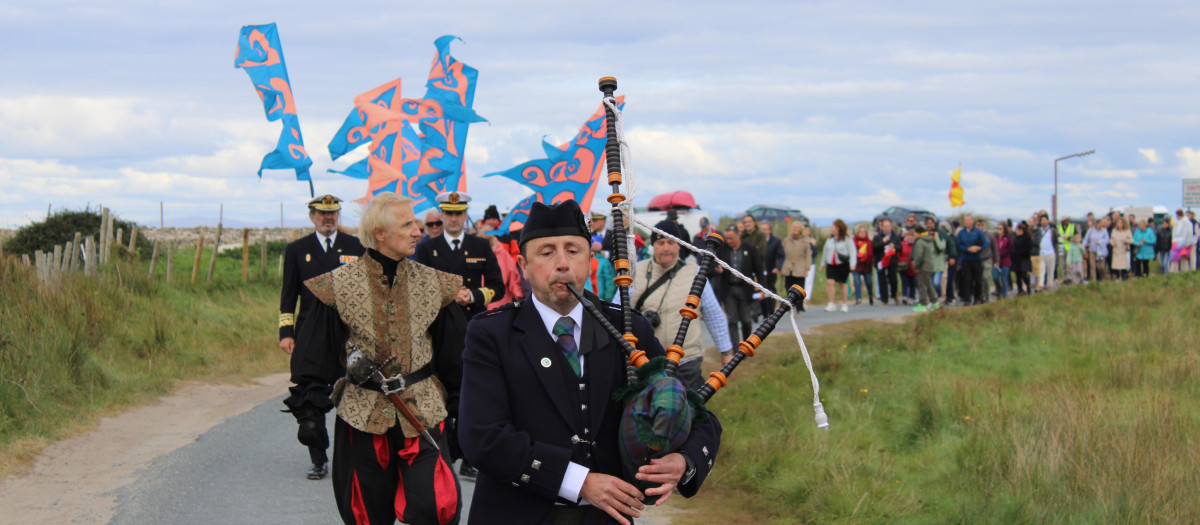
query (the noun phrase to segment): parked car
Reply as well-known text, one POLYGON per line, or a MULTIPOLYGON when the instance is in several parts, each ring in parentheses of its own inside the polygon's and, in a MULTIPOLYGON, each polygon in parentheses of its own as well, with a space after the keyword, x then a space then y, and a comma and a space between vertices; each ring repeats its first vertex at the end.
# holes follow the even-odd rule
POLYGON ((787 221, 788 219, 801 221, 804 225, 809 225, 809 219, 798 209, 782 205, 757 204, 749 208, 745 213, 754 217, 756 221, 763 221, 780 222, 787 221))
POLYGON ((925 209, 914 207, 893 206, 873 218, 872 225, 877 228, 880 221, 884 219, 890 219, 894 226, 903 226, 906 219, 910 213, 915 214, 919 225, 923 224, 926 217, 932 217, 938 221, 936 214, 925 209))

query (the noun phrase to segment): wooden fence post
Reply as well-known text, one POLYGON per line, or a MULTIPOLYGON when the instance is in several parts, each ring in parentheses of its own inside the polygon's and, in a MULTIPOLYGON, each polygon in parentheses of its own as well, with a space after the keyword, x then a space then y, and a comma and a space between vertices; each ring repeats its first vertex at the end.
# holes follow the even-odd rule
POLYGON ((155 273, 159 247, 159 241, 155 241, 153 245, 151 258, 147 275, 148 279, 153 280, 155 273))
POLYGON ((43 272, 43 254, 41 250, 35 250, 34 255, 34 261, 35 275, 39 281, 44 281, 43 272))
POLYGON ((248 282, 249 252, 249 228, 243 228, 242 260, 242 278, 243 282, 248 282))
POLYGON ((108 240, 111 236, 112 233, 109 228, 111 227, 110 220, 110 213, 108 208, 102 208, 101 225, 100 235, 99 238, 100 246, 97 247, 99 256, 103 259, 97 263, 102 263, 106 262, 105 252, 107 252, 106 248, 108 244, 108 240))
POLYGON ((113 244, 110 244, 109 247, 110 253, 106 256, 111 259, 111 251, 114 247, 123 247, 123 243, 124 233, 123 228, 117 228, 115 236, 113 240, 113 244))
POLYGON ((128 246, 128 250, 130 253, 134 253, 136 246, 136 241, 138 234, 138 228, 136 224, 132 228, 131 234, 128 246))
POLYGON ((171 283, 173 275, 173 261, 175 252, 177 248, 176 240, 171 240, 168 245, 167 252, 165 280, 167 284, 171 283))
POLYGON ((198 237, 196 248, 191 278, 191 282, 195 283, 198 276, 199 267, 203 245, 203 233, 198 237))
POLYGON ((69 271, 73 273, 78 272, 78 264, 80 259, 79 254, 80 248, 81 236, 79 232, 75 232, 71 245, 71 254, 69 260, 69 266, 68 264, 69 271))
POLYGON ((89 236, 84 239, 84 243, 83 262, 85 275, 90 276, 94 276, 94 269, 97 264, 95 250, 95 237, 89 236))
POLYGON ((21 254, 21 257, 22 263, 29 267, 30 264, 30 259, 28 254, 21 254))
POLYGON ((215 241, 213 246, 212 255, 206 279, 206 283, 211 283, 214 275, 221 238, 222 236, 223 226, 219 221, 215 241))
POLYGON ((267 229, 264 229, 262 233, 261 259, 260 280, 266 277, 268 265, 268 244, 267 229))
POLYGON ((63 246, 56 245, 54 247, 53 254, 50 266, 50 280, 56 280, 61 276, 62 270, 62 260, 65 252, 63 246))

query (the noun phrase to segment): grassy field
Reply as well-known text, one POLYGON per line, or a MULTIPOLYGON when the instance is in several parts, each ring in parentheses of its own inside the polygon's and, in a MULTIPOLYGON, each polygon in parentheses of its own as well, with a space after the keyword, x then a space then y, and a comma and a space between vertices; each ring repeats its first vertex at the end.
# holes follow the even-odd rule
POLYGON ((736 371, 729 386, 709 403, 722 418, 725 430, 718 464, 701 497, 678 504, 695 518, 732 523, 1200 523, 1200 340, 1200 272, 1121 283, 1101 283, 965 309, 940 310, 901 324, 863 322, 838 325, 806 339, 822 382, 821 394, 832 424, 828 433, 814 428, 811 387, 795 341, 780 335, 766 341, 760 353, 736 371))
POLYGON ((99 277, 71 276, 54 287, 41 287, 30 269, 9 256, 0 260, 0 390, 0 476, 20 470, 47 443, 90 427, 98 418, 147 401, 170 390, 181 378, 234 382, 286 370, 287 360, 277 347, 278 275, 258 275, 256 264, 251 266, 252 282, 241 283, 241 258, 219 256, 213 284, 204 284, 210 250, 203 255, 198 284, 189 284, 194 249, 186 248, 176 254, 173 284, 162 283, 165 260, 160 258, 158 280, 147 280, 146 263, 127 256, 105 267, 99 277))

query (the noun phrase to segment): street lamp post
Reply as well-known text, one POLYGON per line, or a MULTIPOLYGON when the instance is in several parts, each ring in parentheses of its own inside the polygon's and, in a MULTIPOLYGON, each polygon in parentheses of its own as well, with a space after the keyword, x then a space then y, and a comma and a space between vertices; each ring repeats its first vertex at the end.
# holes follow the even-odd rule
POLYGON ((1095 150, 1087 150, 1089 151, 1075 153, 1054 159, 1054 193, 1052 199, 1052 207, 1053 223, 1058 224, 1057 208, 1058 186, 1058 162, 1067 159, 1089 155, 1095 153, 1095 150))

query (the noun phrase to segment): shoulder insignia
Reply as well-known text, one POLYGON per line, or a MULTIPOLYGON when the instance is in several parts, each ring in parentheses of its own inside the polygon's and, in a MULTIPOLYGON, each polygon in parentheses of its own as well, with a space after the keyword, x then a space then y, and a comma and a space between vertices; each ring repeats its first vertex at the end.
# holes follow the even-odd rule
POLYGON ((305 261, 307 262, 311 262, 312 258, 310 253, 306 253, 305 257, 305 261))
POLYGON ((307 280, 306 279, 305 284, 317 299, 329 306, 335 306, 335 301, 333 281, 331 273, 325 273, 307 280))

